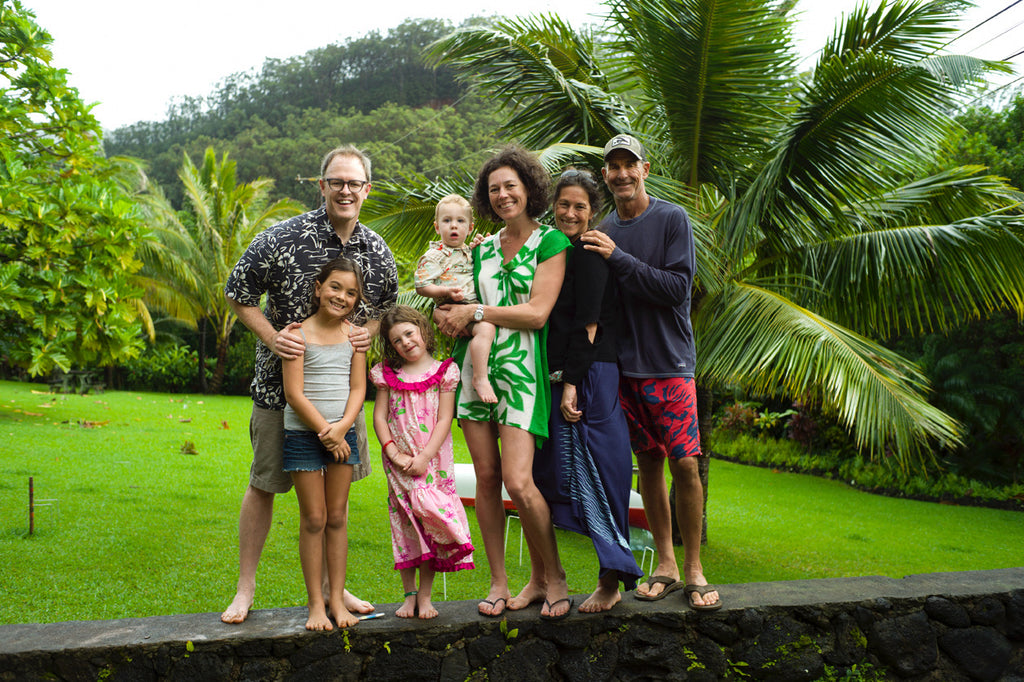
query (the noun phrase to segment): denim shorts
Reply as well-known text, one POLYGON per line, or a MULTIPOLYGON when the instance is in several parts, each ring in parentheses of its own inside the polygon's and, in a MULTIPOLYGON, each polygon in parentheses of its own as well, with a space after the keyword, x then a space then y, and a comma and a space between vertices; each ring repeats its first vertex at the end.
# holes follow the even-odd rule
POLYGON ((351 449, 347 461, 337 462, 332 454, 322 443, 316 433, 309 431, 284 429, 283 464, 283 470, 287 472, 298 471, 321 471, 329 464, 339 463, 352 465, 360 462, 357 441, 356 431, 353 426, 345 435, 345 440, 351 449))

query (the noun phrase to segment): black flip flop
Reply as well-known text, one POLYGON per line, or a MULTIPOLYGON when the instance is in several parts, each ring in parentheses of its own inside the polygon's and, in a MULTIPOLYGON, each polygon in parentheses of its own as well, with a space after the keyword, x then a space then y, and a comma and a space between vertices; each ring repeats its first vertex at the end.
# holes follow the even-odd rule
POLYGON ((500 612, 496 613, 486 614, 478 612, 481 615, 485 617, 499 617, 503 615, 507 607, 507 599, 500 597, 492 601, 487 599, 481 600, 480 604, 481 603, 485 603, 489 605, 493 608, 496 606, 498 601, 504 602, 503 608, 500 612))
POLYGON ((540 618, 544 620, 561 620, 567 617, 570 613, 574 605, 572 598, 562 598, 551 604, 546 598, 543 603, 548 607, 549 614, 553 607, 563 602, 568 602, 569 605, 567 610, 563 614, 555 616, 549 615, 545 615, 541 613, 540 618))

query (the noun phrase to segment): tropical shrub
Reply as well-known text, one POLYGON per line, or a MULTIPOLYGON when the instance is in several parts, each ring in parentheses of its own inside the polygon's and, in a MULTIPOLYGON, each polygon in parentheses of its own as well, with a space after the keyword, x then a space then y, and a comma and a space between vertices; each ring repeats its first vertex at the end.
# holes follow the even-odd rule
POLYGON ((236 332, 227 354, 225 377, 220 392, 225 395, 249 395, 249 388, 253 377, 256 337, 248 329, 243 326, 240 331, 236 332))
POLYGON ((198 358, 197 352, 184 346, 173 345, 150 346, 138 357, 122 365, 122 375, 124 384, 127 389, 157 392, 191 392, 195 390, 197 382, 196 369, 198 358))
POLYGON ((102 127, 67 79, 67 71, 52 64, 51 36, 35 23, 34 15, 18 0, 0 2, 0 220, 0 340, 6 363, 20 367, 32 376, 44 376, 55 370, 112 365, 135 356, 140 350, 138 298, 140 292, 131 279, 140 264, 135 252, 145 240, 139 213, 127 187, 136 175, 131 164, 112 161, 102 155, 102 127))

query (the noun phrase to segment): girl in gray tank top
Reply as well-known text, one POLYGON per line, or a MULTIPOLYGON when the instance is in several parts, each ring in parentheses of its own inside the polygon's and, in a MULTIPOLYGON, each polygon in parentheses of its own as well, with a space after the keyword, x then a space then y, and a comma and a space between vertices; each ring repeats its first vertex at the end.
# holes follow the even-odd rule
POLYGON ((315 313, 302 322, 301 333, 305 342, 303 357, 282 360, 283 381, 287 406, 285 410, 284 467, 291 474, 298 499, 300 515, 300 559, 308 596, 309 614, 305 627, 310 630, 332 630, 334 626, 349 627, 359 621, 345 608, 343 596, 347 555, 347 505, 353 465, 360 457, 356 447, 354 424, 365 398, 366 382, 366 353, 355 353, 349 339, 350 317, 362 298, 362 285, 358 264, 339 257, 327 263, 318 274, 314 289, 315 313), (328 573, 330 614, 326 610, 322 590, 323 567, 325 558, 328 573))

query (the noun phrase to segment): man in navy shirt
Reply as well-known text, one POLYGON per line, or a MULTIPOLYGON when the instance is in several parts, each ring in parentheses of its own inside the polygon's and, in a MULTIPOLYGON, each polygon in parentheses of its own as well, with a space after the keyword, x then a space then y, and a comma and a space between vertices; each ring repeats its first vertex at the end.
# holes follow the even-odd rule
POLYGON ((701 455, 694 383, 695 351, 689 312, 695 261, 692 228, 684 208, 648 195, 644 183, 651 167, 641 143, 633 136, 621 134, 612 138, 605 147, 602 174, 615 202, 615 211, 609 214, 598 228, 582 235, 586 248, 604 255, 620 287, 622 320, 619 337, 620 399, 627 416, 632 444, 640 472, 640 488, 659 560, 649 579, 635 590, 637 599, 658 600, 682 588, 691 608, 711 611, 722 606, 717 590, 707 583, 700 560, 703 494, 696 458, 701 455), (681 576, 671 541, 671 513, 664 469, 666 456, 676 487, 676 510, 684 547, 684 564, 681 576))
MULTIPOLYGON (((298 324, 313 313, 313 287, 316 274, 325 263, 341 255, 359 263, 365 291, 360 307, 354 314, 350 340, 357 350, 365 351, 378 328, 381 315, 396 302, 398 288, 396 263, 384 239, 358 221, 361 207, 370 190, 371 166, 369 158, 355 147, 345 146, 329 151, 322 161, 319 185, 325 203, 319 208, 279 223, 256 236, 230 274, 224 292, 240 321, 257 336, 255 373, 251 388, 253 410, 250 426, 253 455, 249 484, 242 500, 239 524, 239 577, 235 598, 220 618, 226 623, 240 623, 246 618, 253 602, 256 568, 271 525, 274 495, 292 489, 291 475, 283 471, 283 412, 285 403, 280 360, 300 357, 305 349, 298 324), (263 310, 259 306, 263 295, 267 298, 263 310)), ((355 424, 362 463, 354 468, 353 481, 364 477, 370 472, 365 421, 361 412, 355 424)), ((346 606, 351 613, 373 611, 373 606, 345 591, 346 606)))

